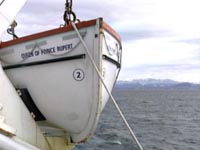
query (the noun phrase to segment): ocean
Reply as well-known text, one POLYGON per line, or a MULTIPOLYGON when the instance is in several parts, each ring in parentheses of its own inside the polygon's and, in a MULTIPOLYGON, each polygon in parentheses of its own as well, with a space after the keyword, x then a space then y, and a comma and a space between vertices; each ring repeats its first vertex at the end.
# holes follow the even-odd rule
MULTIPOLYGON (((113 94, 116 100, 141 144, 144 150, 200 150, 200 91, 196 89, 149 89, 143 90, 116 88, 118 89, 114 89, 113 94)), ((74 150, 136 150, 138 149, 135 142, 134 143, 127 129, 114 106, 111 101, 109 101, 102 113, 97 129, 94 135, 86 144, 78 145, 74 150)))

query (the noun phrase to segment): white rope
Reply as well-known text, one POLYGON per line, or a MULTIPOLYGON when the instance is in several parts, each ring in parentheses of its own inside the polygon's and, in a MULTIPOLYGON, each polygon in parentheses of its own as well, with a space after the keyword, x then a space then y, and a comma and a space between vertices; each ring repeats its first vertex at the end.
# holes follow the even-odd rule
POLYGON ((120 109, 114 98, 106 85, 100 72, 98 69, 97 65, 95 63, 95 61, 94 61, 90 52, 82 38, 74 22, 71 23, 78 36, 84 47, 86 52, 88 55, 91 62, 101 81, 104 86, 104 87, 109 95, 111 99, 119 113, 121 117, 128 129, 133 139, 136 143, 138 146, 140 150, 144 150, 143 149, 140 143, 134 133, 126 119, 124 115, 120 109))

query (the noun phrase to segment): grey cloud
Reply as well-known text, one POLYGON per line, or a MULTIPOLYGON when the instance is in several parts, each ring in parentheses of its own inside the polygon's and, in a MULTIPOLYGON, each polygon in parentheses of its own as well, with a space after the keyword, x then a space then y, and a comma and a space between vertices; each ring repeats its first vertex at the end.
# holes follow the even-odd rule
POLYGON ((199 65, 183 64, 177 64, 163 65, 159 64, 157 65, 140 65, 133 67, 125 67, 122 69, 126 72, 132 72, 134 74, 143 74, 143 73, 148 75, 155 74, 160 74, 164 73, 177 72, 181 73, 182 72, 195 71, 199 70, 200 73, 199 65))
MULTIPOLYGON (((83 1, 73 0, 73 10, 76 14, 80 20, 86 20, 95 18, 99 17, 103 17, 105 21, 109 24, 115 24, 123 22, 124 20, 128 20, 137 22, 146 15, 150 13, 152 9, 151 7, 151 3, 145 2, 145 3, 139 0, 129 1, 115 1, 117 2, 103 0, 101 1, 95 1, 91 0, 83 1)), ((63 14, 65 5, 65 1, 57 0, 58 1, 51 0, 47 1, 29 0, 26 4, 20 13, 19 21, 25 24, 32 25, 34 24, 44 26, 48 24, 58 25, 64 22, 63 19, 63 14)), ((116 29, 119 34, 121 35, 122 39, 127 40, 134 40, 144 38, 148 38, 156 36, 165 36, 168 32, 157 29, 152 30, 150 25, 139 24, 138 26, 133 26, 133 28, 128 30, 129 31, 124 31, 124 29, 116 29)), ((125 26, 122 28, 126 28, 125 26)))
POLYGON ((152 70, 156 70, 158 71, 159 69, 164 70, 185 70, 198 69, 199 71, 199 65, 186 64, 182 63, 183 64, 166 64, 150 65, 140 65, 136 67, 131 68, 134 69, 136 69, 137 70, 141 68, 146 70, 147 69, 152 70))
MULTIPOLYGON (((122 80, 126 78, 132 79, 137 78, 137 79, 140 78, 140 79, 145 78, 152 78, 173 79, 178 79, 179 74, 180 76, 184 74, 190 73, 198 75, 200 74, 199 66, 198 65, 194 65, 184 64, 179 65, 173 64, 175 65, 141 65, 136 67, 132 67, 128 68, 124 67, 121 72, 121 76, 122 80)), ((188 81, 191 80, 191 81, 193 80, 192 78, 188 76, 188 81)))
MULTIPOLYGON (((60 11, 60 9, 63 9, 64 11, 64 3, 63 3, 60 1, 43 1, 33 0, 29 0, 31 1, 27 1, 24 7, 22 8, 21 13, 36 14, 36 15, 38 14, 43 15, 43 13, 48 13, 53 12, 55 13, 56 11, 60 11)), ((38 17, 40 17, 39 15, 38 17)))
POLYGON ((131 31, 119 31, 119 33, 121 36, 123 40, 127 41, 138 40, 142 39, 151 38, 164 37, 172 35, 170 33, 170 32, 162 30, 158 30, 144 29, 136 29, 138 28, 134 29, 131 31))
MULTIPOLYGON (((65 1, 57 0, 59 1, 45 1, 31 0, 26 2, 26 4, 21 11, 18 18, 22 20, 25 24, 34 24, 41 25, 50 24, 54 24, 54 22, 63 22, 63 15, 65 8, 65 1)), ((111 22, 112 22, 115 15, 113 14, 117 14, 117 11, 113 12, 110 11, 110 6, 105 6, 107 5, 106 3, 91 1, 79 2, 81 1, 74 1, 73 4, 73 10, 76 14, 78 19, 83 20, 93 19, 99 17, 103 17, 111 22)))
POLYGON ((180 42, 192 44, 198 44, 199 46, 200 42, 200 38, 186 38, 188 39, 184 39, 173 41, 176 42, 180 42))

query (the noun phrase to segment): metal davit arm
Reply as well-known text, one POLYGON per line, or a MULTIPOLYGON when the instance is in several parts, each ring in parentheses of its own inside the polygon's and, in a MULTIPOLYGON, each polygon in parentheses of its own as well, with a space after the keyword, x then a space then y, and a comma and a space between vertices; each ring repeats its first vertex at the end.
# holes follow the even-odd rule
POLYGON ((0 135, 0 149, 3 150, 40 150, 38 149, 37 148, 30 145, 21 143, 14 140, 13 139, 1 134, 0 135))
MULTIPOLYGON (((25 105, 22 104, 20 98, 19 98, 17 93, 9 80, 4 72, 0 62, 0 103, 1 107, 0 112, 1 114, 0 119, 1 117, 0 124, 0 149, 5 150, 9 150, 7 149, 14 150, 39 150, 39 149, 22 141, 17 138, 17 135, 22 133, 26 133, 26 130, 31 130, 33 129, 29 128, 25 122, 24 126, 24 129, 20 127, 20 124, 22 124, 22 121, 28 121, 33 119, 29 116, 28 118, 22 118, 26 116, 26 111, 23 110, 27 108, 23 107, 25 105), (24 112, 24 114, 21 114, 21 111, 25 111, 24 112)), ((30 132, 34 132, 34 130, 32 131, 28 131, 30 132)), ((29 123, 33 123, 35 122, 31 122, 29 123)))

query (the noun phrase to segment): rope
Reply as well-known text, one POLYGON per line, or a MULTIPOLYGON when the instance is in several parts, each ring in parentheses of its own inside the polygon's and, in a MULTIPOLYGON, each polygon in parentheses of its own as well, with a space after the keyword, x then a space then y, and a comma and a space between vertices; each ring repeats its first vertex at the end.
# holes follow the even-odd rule
POLYGON ((92 64, 99 77, 99 78, 101 81, 103 85, 110 97, 115 106, 119 113, 121 117, 128 129, 131 135, 133 140, 135 141, 138 146, 140 150, 144 150, 143 149, 140 143, 134 133, 126 119, 124 115, 120 109, 120 108, 117 103, 115 99, 114 98, 106 85, 100 72, 98 69, 97 65, 96 65, 94 60, 93 59, 91 54, 88 48, 82 38, 74 22, 71 23, 78 36, 82 43, 85 49, 86 53, 87 53, 92 64))

